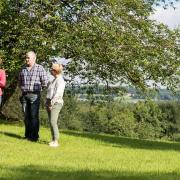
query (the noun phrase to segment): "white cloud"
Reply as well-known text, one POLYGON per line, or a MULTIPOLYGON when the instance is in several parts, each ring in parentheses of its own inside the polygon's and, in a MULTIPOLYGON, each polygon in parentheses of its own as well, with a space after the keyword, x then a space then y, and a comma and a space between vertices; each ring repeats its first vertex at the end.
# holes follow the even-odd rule
POLYGON ((180 26, 180 3, 178 3, 174 6, 176 7, 175 11, 172 7, 167 8, 169 9, 164 9, 161 7, 157 7, 155 12, 156 13, 151 16, 151 19, 157 20, 157 21, 167 25, 172 28, 174 28, 180 26))

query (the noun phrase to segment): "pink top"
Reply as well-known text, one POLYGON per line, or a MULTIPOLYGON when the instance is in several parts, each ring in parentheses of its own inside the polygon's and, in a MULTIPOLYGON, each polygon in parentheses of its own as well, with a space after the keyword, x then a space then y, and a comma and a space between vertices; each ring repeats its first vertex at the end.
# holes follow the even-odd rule
POLYGON ((6 84, 6 75, 4 70, 0 69, 0 96, 2 96, 2 88, 4 88, 6 84))

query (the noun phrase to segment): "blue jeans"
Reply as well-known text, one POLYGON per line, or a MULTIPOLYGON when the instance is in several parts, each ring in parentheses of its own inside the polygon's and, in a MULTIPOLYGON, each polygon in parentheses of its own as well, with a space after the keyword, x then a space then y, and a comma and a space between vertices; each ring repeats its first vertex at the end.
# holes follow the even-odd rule
POLYGON ((37 141, 39 137, 39 114, 40 98, 40 94, 27 93, 21 97, 22 109, 25 117, 24 121, 25 125, 25 137, 33 141, 37 141))

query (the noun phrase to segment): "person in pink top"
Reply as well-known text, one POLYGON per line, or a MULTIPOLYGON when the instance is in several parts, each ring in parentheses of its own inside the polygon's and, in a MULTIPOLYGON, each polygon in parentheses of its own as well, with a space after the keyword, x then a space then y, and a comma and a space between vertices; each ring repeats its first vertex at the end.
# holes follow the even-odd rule
POLYGON ((2 102, 3 88, 5 87, 6 83, 6 76, 5 72, 4 68, 3 70, 1 66, 3 61, 1 57, 0 60, 0 106, 2 102))

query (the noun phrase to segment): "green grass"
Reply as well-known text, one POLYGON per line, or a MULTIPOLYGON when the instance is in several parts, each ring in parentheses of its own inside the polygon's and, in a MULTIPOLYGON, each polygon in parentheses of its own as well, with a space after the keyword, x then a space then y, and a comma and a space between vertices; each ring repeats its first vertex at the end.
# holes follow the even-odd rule
POLYGON ((50 133, 49 129, 41 128, 40 133, 40 141, 36 143, 30 142, 23 139, 24 129, 23 127, 17 124, 6 124, 0 123, 0 179, 63 179, 73 180, 80 179, 84 180, 117 179, 117 180, 122 179, 129 180, 133 179, 144 180, 148 179, 151 180, 162 180, 167 179, 169 180, 180 179, 180 143, 170 142, 165 142, 141 140, 105 135, 101 135, 86 133, 81 133, 70 131, 61 131, 60 140, 60 147, 56 148, 50 148, 47 144, 50 139, 50 133))

